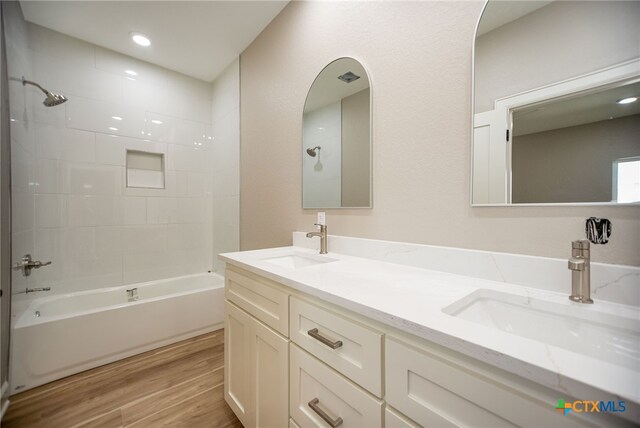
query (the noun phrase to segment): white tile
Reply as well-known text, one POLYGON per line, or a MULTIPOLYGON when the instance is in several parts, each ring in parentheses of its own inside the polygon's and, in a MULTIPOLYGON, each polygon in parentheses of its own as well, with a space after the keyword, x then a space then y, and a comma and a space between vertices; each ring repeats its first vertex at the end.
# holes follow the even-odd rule
POLYGON ((167 79, 167 73, 166 69, 136 59, 101 47, 95 47, 95 68, 118 75, 125 78, 143 82, 162 87, 166 85, 167 79), (128 70, 136 74, 127 73, 128 70))
POLYGON ((170 223, 178 224, 187 223, 204 223, 206 216, 205 198, 178 198, 176 207, 173 215, 170 215, 170 223))
POLYGON ((139 110, 150 111, 167 114, 172 107, 173 101, 167 93, 164 87, 140 80, 132 80, 122 77, 123 93, 122 102, 126 105, 139 110))
POLYGON ((211 173, 205 172, 188 172, 188 196, 204 196, 212 194, 213 181, 211 173))
POLYGON ((147 198, 147 224, 168 224, 171 218, 175 216, 175 212, 177 205, 177 200, 174 198, 156 197, 147 198))
POLYGON ((60 161, 45 159, 37 159, 35 162, 35 188, 37 193, 62 193, 63 191, 61 180, 61 168, 60 161))
POLYGON ((166 251, 167 247, 167 228, 163 225, 147 225, 143 226, 128 226, 123 229, 123 254, 129 254, 159 252, 166 251))
POLYGON ((122 202, 120 196, 92 195, 68 195, 67 203, 68 219, 69 226, 109 226, 121 224, 122 220, 122 202))
POLYGON ((71 128, 92 131, 102 133, 138 138, 145 135, 145 131, 144 112, 124 104, 108 103, 79 97, 76 97, 66 102, 67 126, 71 128), (122 120, 114 119, 121 118, 122 120))
POLYGON ((91 132, 66 128, 53 125, 35 123, 36 147, 36 153, 38 158, 56 159, 81 162, 94 162, 95 158, 95 134, 91 132))
POLYGON ((208 156, 211 150, 198 147, 190 147, 173 144, 168 144, 168 161, 167 165, 169 170, 194 171, 205 172, 211 168, 211 164, 207 162, 208 156))
POLYGON ((28 23, 29 44, 29 48, 41 54, 45 54, 59 58, 74 65, 80 65, 88 67, 93 67, 94 63, 94 45, 31 23, 28 23))
POLYGON ((182 224, 178 225, 169 225, 167 228, 168 250, 171 251, 191 249, 201 248, 205 248, 207 241, 210 241, 210 237, 205 235, 205 228, 203 224, 182 224))
POLYGON ((12 191, 26 193, 33 192, 35 187, 34 166, 35 161, 32 155, 27 152, 24 148, 16 144, 12 149, 11 154, 11 183, 12 191))
POLYGON ((207 138, 208 126, 204 123, 167 116, 152 112, 147 112, 146 115, 147 136, 153 140, 189 146, 196 146, 201 142, 203 146, 207 144, 207 138))
POLYGON ((141 282, 170 277, 179 276, 181 271, 176 267, 169 264, 171 260, 168 253, 164 252, 158 253, 149 253, 131 254, 123 256, 123 280, 124 284, 141 282))
POLYGON ((108 165, 68 162, 61 162, 61 182, 62 188, 65 192, 73 194, 116 195, 121 194, 124 186, 122 179, 122 167, 108 165))
POLYGON ((12 219, 12 232, 16 233, 34 229, 35 223, 35 198, 33 193, 26 193, 14 192, 11 196, 11 205, 13 214, 12 219))
POLYGON ((147 217, 146 208, 146 197, 141 197, 123 196, 123 224, 128 225, 135 225, 146 224, 147 217))
POLYGON ((100 226, 95 228, 95 249, 97 257, 104 257, 117 255, 121 255, 123 252, 122 242, 123 236, 123 228, 118 226, 114 227, 106 226, 104 227, 100 226))
POLYGON ((56 194, 37 194, 35 197, 35 210, 36 228, 63 227, 66 225, 67 218, 66 209, 66 195, 56 194))
POLYGON ((167 156, 167 144, 143 139, 126 137, 108 134, 102 134, 98 133, 96 136, 96 162, 104 164, 125 166, 126 162, 126 150, 136 150, 154 153, 161 153, 167 156))

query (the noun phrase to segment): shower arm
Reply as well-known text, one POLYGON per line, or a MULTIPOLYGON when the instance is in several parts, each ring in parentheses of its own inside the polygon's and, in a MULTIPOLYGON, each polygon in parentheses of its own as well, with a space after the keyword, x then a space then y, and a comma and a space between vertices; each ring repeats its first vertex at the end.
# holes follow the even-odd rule
POLYGON ((48 91, 41 86, 37 83, 29 80, 26 80, 23 76, 22 81, 22 83, 24 87, 27 83, 28 84, 35 86, 41 90, 45 95, 49 95, 49 91, 48 91))

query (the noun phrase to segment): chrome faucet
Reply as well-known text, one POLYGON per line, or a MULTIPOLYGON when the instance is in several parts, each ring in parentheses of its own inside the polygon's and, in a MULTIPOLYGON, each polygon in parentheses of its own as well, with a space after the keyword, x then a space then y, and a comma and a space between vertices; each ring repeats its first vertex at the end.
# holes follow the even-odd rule
POLYGON ((327 226, 325 225, 319 224, 315 224, 315 225, 320 227, 320 232, 310 232, 306 234, 306 237, 308 238, 317 237, 315 236, 320 237, 321 241, 320 242, 320 254, 327 254, 327 226))
POLYGON ((139 299, 138 292, 137 288, 131 288, 133 289, 128 289, 126 290, 128 301, 129 302, 137 301, 139 299))
POLYGON ((51 265, 51 261, 46 262, 36 261, 32 260, 32 256, 30 254, 26 254, 21 258, 20 262, 14 264, 14 270, 21 270, 24 277, 25 276, 30 276, 32 269, 38 269, 45 266, 51 265))
POLYGON ((590 244, 589 240, 577 240, 572 242, 572 256, 568 261, 568 267, 572 272, 572 290, 569 299, 576 302, 590 304, 594 303, 590 296, 590 244))

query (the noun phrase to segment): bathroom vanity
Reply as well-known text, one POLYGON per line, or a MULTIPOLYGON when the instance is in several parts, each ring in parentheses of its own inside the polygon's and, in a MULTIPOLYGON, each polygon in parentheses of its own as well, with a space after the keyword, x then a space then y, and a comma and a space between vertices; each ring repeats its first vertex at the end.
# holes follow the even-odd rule
MULTIPOLYGON (((227 263, 225 286, 225 398, 245 427, 317 427, 512 426, 625 426, 637 421, 640 398, 640 373, 635 342, 621 356, 606 348, 607 326, 618 328, 614 340, 619 346, 638 339, 638 307, 596 300, 594 306, 570 302, 567 296, 557 292, 332 252, 331 240, 328 255, 319 255, 316 250, 299 246, 223 254, 219 257, 227 263), (613 402, 618 412, 586 412, 558 410, 559 400, 568 403, 578 400, 613 402), (600 343, 580 345, 581 339, 600 343)), ((639 269, 629 268, 636 282, 639 269)), ((475 252, 478 258, 490 253, 475 252)), ((474 265, 473 255, 465 259, 474 265)))

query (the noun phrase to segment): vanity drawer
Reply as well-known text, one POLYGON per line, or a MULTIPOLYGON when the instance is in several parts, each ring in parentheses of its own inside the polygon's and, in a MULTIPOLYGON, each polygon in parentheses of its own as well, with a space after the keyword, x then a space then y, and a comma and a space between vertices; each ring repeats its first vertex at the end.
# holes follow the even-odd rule
POLYGON ((269 284, 267 279, 259 279, 250 274, 245 275, 229 269, 225 270, 225 298, 252 315, 256 318, 275 330, 287 337, 289 332, 288 317, 288 294, 276 286, 269 284))
POLYGON ((290 415, 302 428, 311 427, 327 428, 329 426, 374 428, 382 426, 382 403, 350 381, 295 345, 290 343, 290 415))
POLYGON ((290 300, 290 330, 291 340, 336 370, 379 397, 382 397, 382 334, 356 322, 292 296, 290 300))
POLYGON ((503 373, 498 369, 480 367, 481 362, 473 364, 468 358, 451 353, 446 355, 407 345, 387 336, 385 347, 386 402, 421 425, 446 427, 469 426, 509 427, 516 426, 594 426, 595 421, 591 421, 571 415, 564 416, 553 409, 560 395, 542 394, 537 390, 527 387, 521 378, 518 383, 513 381, 514 375, 503 373))

